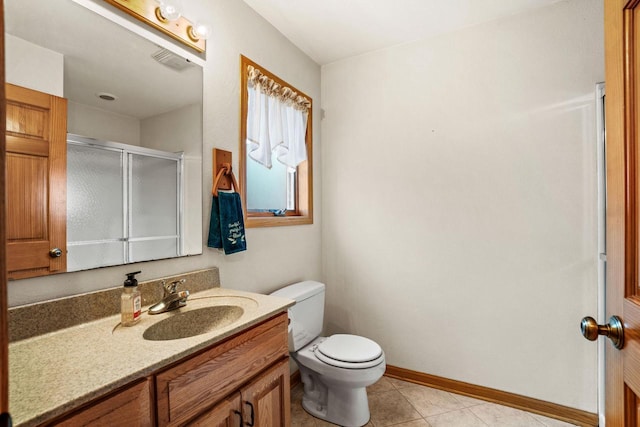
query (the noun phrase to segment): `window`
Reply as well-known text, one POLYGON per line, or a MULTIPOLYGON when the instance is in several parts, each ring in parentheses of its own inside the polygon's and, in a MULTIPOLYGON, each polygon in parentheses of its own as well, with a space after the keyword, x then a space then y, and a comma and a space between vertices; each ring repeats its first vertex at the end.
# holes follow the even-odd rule
POLYGON ((312 102, 311 98, 242 55, 241 60, 241 121, 240 144, 240 186, 247 227, 255 227, 309 224, 313 223, 312 195, 312 102), (257 86, 262 88, 262 97, 259 101, 270 113, 263 114, 260 120, 267 122, 256 123, 256 117, 252 112, 256 103, 257 86), (286 102, 288 106, 280 108, 275 114, 273 103, 286 102), (263 144, 251 135, 260 133, 260 139, 269 143, 263 144), (280 115, 284 119, 282 129, 274 131, 279 126, 280 115), (261 81, 258 85, 254 84, 257 80, 261 81), (300 136, 297 140, 294 135, 300 136))

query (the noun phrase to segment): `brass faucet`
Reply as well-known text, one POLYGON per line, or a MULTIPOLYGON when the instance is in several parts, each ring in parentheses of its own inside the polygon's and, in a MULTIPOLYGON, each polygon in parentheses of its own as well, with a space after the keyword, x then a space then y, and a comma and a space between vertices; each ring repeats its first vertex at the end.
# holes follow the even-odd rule
POLYGON ((158 314, 180 308, 186 305, 189 294, 189 290, 177 291, 177 286, 186 282, 186 279, 181 279, 167 284, 163 279, 162 284, 164 292, 164 296, 160 302, 152 306, 148 310, 149 314, 158 314))

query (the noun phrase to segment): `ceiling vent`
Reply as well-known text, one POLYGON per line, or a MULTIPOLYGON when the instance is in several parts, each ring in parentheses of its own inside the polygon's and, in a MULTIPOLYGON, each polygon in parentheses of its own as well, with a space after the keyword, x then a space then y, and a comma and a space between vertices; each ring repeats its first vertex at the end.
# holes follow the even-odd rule
POLYGON ((162 64, 168 67, 177 71, 182 71, 187 68, 191 67, 193 64, 189 60, 182 57, 162 47, 160 50, 151 55, 153 59, 162 64))

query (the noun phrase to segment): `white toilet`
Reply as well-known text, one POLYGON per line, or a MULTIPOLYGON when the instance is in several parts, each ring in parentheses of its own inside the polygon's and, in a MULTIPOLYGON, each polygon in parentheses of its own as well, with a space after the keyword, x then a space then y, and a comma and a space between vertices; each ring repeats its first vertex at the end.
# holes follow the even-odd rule
POLYGON ((296 300, 296 304, 289 309, 289 349, 300 370, 304 391, 302 405, 306 411, 316 417, 341 426, 350 427, 358 427, 366 424, 370 417, 366 388, 379 380, 385 372, 385 356, 380 346, 372 340, 360 336, 340 334, 320 338, 323 324, 325 285, 314 281, 305 281, 288 286, 276 291, 272 295, 296 300))

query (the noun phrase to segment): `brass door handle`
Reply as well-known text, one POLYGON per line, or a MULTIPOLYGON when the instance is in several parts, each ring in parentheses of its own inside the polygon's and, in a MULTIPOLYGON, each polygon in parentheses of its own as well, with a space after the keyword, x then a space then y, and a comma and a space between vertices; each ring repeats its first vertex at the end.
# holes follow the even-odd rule
POLYGON ((57 258, 62 256, 62 252, 61 249, 57 248, 54 248, 49 251, 49 256, 52 258, 57 258))
POLYGON ((618 349, 622 349, 624 345, 624 328, 621 319, 617 316, 613 316, 609 319, 609 323, 605 325, 598 325, 595 319, 591 317, 587 317, 583 318, 580 325, 582 334, 585 338, 591 341, 595 341, 599 335, 604 335, 611 339, 613 345, 618 349))

